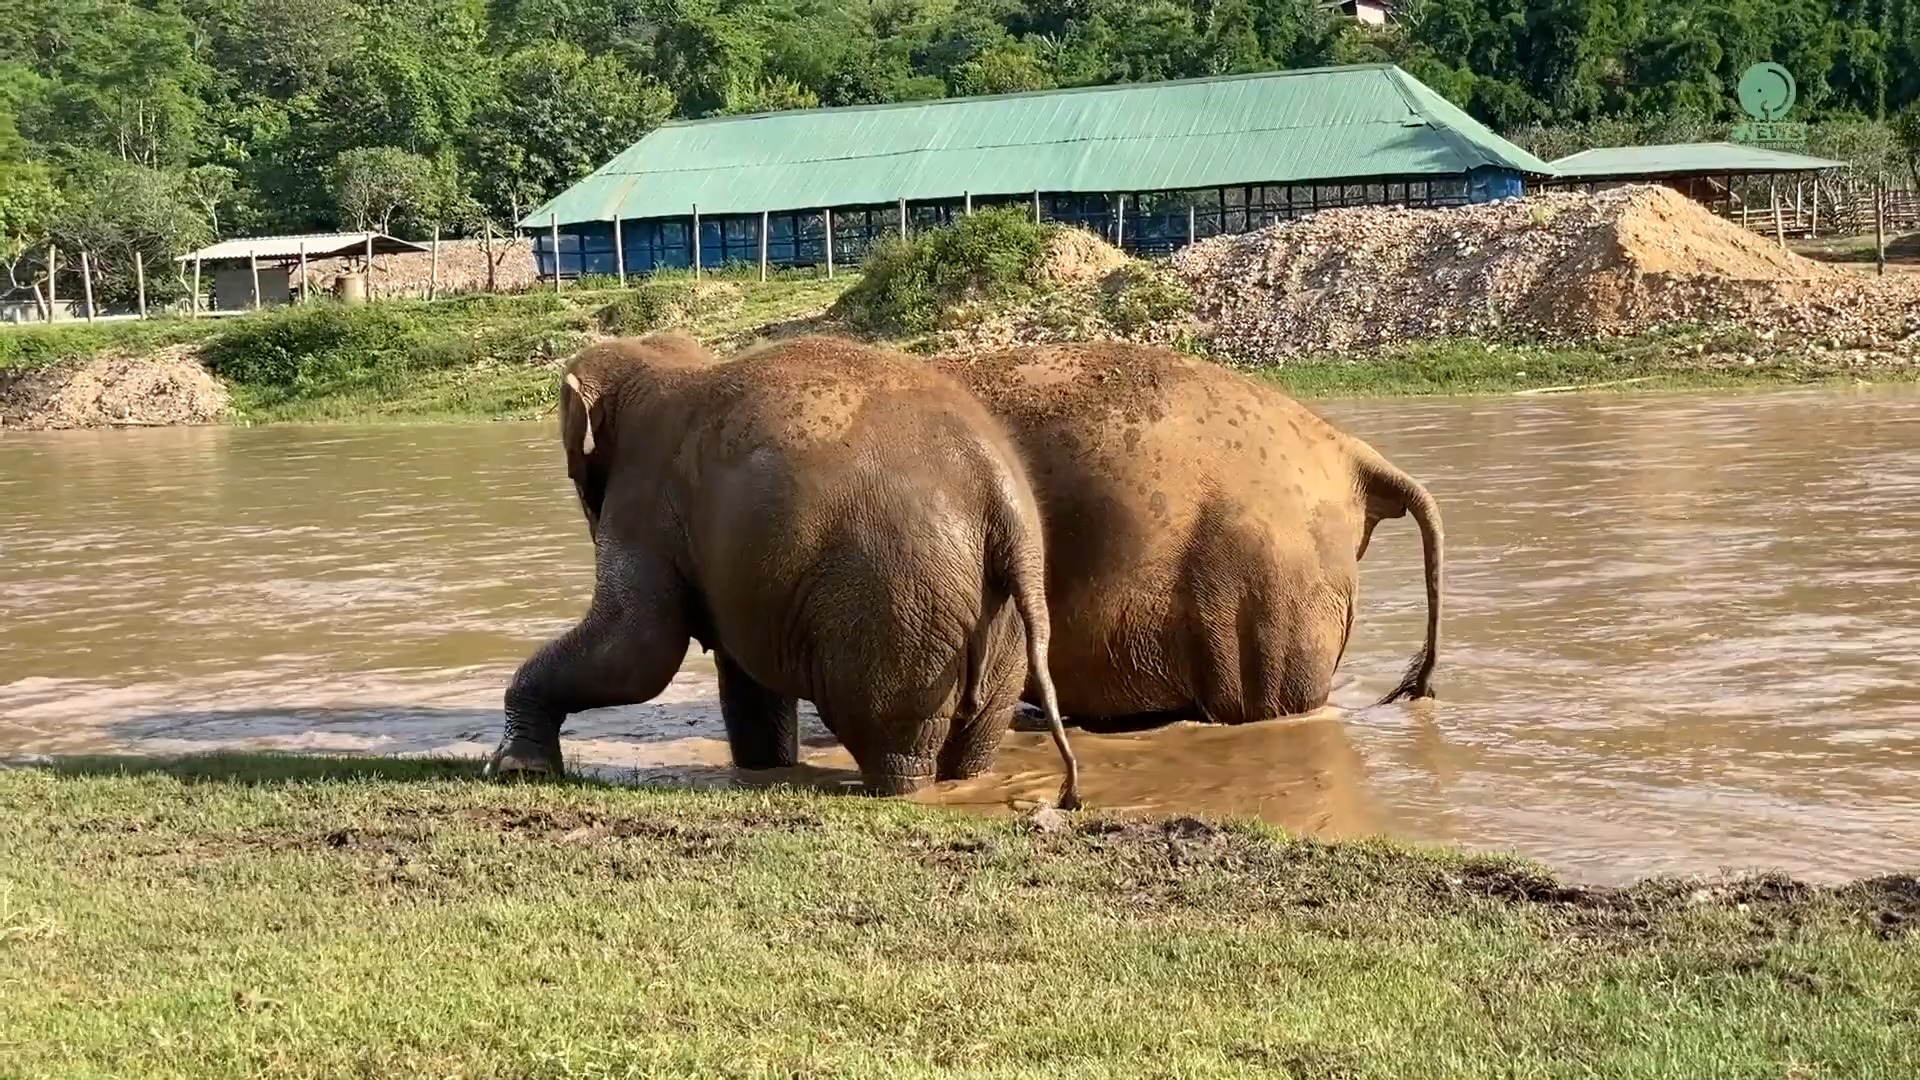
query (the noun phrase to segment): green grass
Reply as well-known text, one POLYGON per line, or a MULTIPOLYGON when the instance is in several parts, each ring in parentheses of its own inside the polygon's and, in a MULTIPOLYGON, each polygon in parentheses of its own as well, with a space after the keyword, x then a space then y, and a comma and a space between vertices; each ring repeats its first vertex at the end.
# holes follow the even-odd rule
MULTIPOLYGON (((1794 251, 1802 256, 1823 261, 1846 263, 1873 263, 1876 257, 1876 238, 1871 234, 1866 235, 1793 241, 1790 245, 1794 251)), ((1889 233, 1884 237, 1887 260, 1891 263, 1920 263, 1920 232, 1889 233)))
POLYGON ((184 343, 204 341, 220 329, 213 320, 194 321, 169 316, 143 321, 106 322, 91 324, 80 322, 51 326, 29 324, 0 326, 0 372, 84 362, 104 353, 122 351, 135 354, 184 343))
POLYGON ((383 1076, 1550 1077, 1910 1077, 1920 1065, 1920 888, 1910 877, 1822 890, 1771 877, 1715 886, 1658 881, 1623 890, 1578 890, 1512 861, 1370 844, 1322 845, 1241 826, 1078 818, 1057 832, 889 801, 790 792, 688 793, 590 785, 494 786, 472 780, 470 766, 434 762, 225 756, 172 763, 110 758, 0 773, 0 1073, 25 1076, 383 1076))
POLYGON ((1556 391, 1577 388, 1623 391, 1760 388, 1876 381, 1911 382, 1920 379, 1920 369, 1908 364, 1862 371, 1833 358, 1810 354, 1759 355, 1745 351, 1741 336, 1674 333, 1569 346, 1504 345, 1477 341, 1435 341, 1381 349, 1362 357, 1312 357, 1254 371, 1300 397, 1350 397, 1495 394, 1556 391))

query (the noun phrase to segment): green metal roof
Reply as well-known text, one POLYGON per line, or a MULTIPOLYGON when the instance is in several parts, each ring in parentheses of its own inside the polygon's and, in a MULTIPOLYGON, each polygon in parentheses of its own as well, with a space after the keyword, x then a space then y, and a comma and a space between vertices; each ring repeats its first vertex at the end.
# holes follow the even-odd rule
POLYGON ((1564 157, 1551 163, 1559 179, 1576 181, 1607 178, 1658 177, 1694 174, 1727 175, 1813 171, 1844 166, 1844 162, 1725 142, 1596 148, 1564 157))
POLYGON ((520 222, 526 228, 560 223, 688 215, 696 203, 702 213, 732 214, 847 206, 1033 192, 1120 192, 1383 177, 1458 175, 1487 166, 1546 176, 1552 167, 1495 134, 1394 65, 1379 64, 868 106, 790 111, 671 123, 656 130, 520 222))

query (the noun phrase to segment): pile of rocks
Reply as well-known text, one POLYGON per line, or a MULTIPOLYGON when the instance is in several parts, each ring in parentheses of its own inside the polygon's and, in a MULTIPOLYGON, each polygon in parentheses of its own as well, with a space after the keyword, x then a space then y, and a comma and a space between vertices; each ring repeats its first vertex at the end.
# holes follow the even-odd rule
POLYGON ((1678 324, 1740 325, 1767 339, 1782 333, 1833 349, 1896 350, 1912 356, 1920 332, 1920 282, 1913 274, 1876 279, 1800 258, 1664 187, 1634 186, 1592 195, 1559 192, 1445 211, 1376 207, 1330 210, 1247 234, 1215 238, 1183 250, 1171 262, 1188 286, 1216 351, 1244 362, 1278 362, 1294 356, 1446 337, 1553 340, 1634 335, 1678 324))

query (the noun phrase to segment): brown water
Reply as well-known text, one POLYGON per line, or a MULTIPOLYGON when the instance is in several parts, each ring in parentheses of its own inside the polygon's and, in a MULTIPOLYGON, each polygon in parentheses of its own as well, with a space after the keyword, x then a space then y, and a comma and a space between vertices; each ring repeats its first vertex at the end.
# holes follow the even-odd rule
MULTIPOLYGON (((1128 737, 1076 734, 1090 802, 1104 809, 1256 815, 1329 837, 1384 833, 1524 852, 1590 880, 1769 867, 1825 879, 1920 867, 1920 395, 1883 391, 1729 397, 1504 399, 1326 405, 1325 411, 1429 483, 1445 510, 1451 559, 1440 702, 1371 708, 1418 644, 1421 616, 1417 535, 1405 521, 1384 525, 1363 568, 1362 613, 1331 709, 1322 716, 1229 729, 1186 725, 1128 737)), ((498 736, 500 694, 517 661, 585 608, 591 549, 545 426, 481 425, 370 429, 219 429, 0 435, 0 755, 108 750, 177 752, 236 746, 324 751, 485 753, 498 736)), ((648 705, 574 717, 567 750, 576 761, 670 783, 731 783, 707 659, 695 651, 667 695, 648 705)), ((1054 793, 1058 765, 1043 736, 1012 733, 993 775, 926 793, 928 799, 998 809, 1054 793)), ((851 780, 850 760, 815 726, 798 780, 832 785, 851 780)))

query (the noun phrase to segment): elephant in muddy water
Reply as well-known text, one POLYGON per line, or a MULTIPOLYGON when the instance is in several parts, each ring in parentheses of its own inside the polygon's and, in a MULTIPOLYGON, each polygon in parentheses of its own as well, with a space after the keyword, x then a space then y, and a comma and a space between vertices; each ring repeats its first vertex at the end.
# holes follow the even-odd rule
POLYGON ((1237 723, 1308 712, 1324 705, 1351 632, 1357 594, 1358 564, 1379 521, 1411 514, 1422 532, 1427 605, 1426 640, 1404 677, 1382 702, 1430 696, 1440 631, 1443 537, 1440 512, 1427 491, 1361 440, 1345 434, 1277 389, 1213 363, 1146 346, 1103 343, 1032 347, 939 362, 1005 422, 1021 451, 1041 507, 1047 545, 1052 667, 1063 712, 1082 722, 1188 718, 1237 723))
POLYGON ((647 701, 664 690, 694 639, 715 655, 723 716, 735 765, 752 770, 793 765, 798 759, 797 700, 807 699, 857 762, 869 791, 899 795, 931 780, 971 777, 991 763, 1025 686, 1036 685, 1066 772, 1061 805, 1077 804, 1076 766, 1052 698, 1041 526, 1033 494, 1006 432, 968 393, 925 363, 848 342, 812 336, 768 344, 722 362, 685 336, 660 334, 591 345, 569 362, 561 387, 561 426, 567 467, 595 545, 595 589, 584 620, 523 663, 505 694, 505 736, 487 768, 490 776, 561 771, 559 730, 568 713, 647 701))

